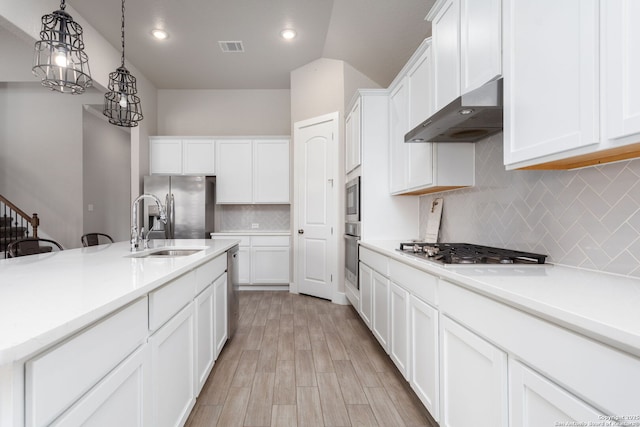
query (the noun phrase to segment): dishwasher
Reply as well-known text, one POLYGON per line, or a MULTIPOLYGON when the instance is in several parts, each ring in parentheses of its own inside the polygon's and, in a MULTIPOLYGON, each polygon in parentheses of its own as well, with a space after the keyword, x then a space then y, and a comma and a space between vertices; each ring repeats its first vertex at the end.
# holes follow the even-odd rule
POLYGON ((227 251, 227 298, 228 304, 227 308, 228 320, 227 325, 228 329, 227 334, 228 339, 231 339, 237 330, 239 319, 239 297, 238 293, 239 283, 239 246, 237 244, 227 251))

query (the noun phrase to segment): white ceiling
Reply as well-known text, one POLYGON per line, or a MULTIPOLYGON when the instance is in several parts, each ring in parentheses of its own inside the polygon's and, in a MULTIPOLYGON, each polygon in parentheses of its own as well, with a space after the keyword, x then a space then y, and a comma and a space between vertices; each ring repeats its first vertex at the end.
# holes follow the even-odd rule
MULTIPOLYGON (((126 58, 160 89, 289 89, 290 71, 321 57, 343 60, 385 88, 388 85, 423 39, 431 33, 430 24, 424 18, 435 0, 128 0, 125 5, 126 58), (245 53, 222 53, 217 41, 243 41, 245 53), (158 27, 168 30, 170 38, 162 42, 152 39, 151 30, 158 27), (290 42, 280 39, 279 32, 286 27, 294 28, 299 36, 290 42)), ((67 0, 69 4, 119 50, 121 2, 117 0, 67 0)))

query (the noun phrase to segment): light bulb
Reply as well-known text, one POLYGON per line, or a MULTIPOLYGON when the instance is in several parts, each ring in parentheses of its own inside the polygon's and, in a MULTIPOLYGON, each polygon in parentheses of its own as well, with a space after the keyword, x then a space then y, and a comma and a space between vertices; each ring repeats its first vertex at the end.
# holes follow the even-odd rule
POLYGON ((125 108, 127 107, 127 99, 125 94, 121 94, 119 102, 120 107, 125 108))
POLYGON ((68 64, 67 59, 67 53, 65 49, 61 47, 58 47, 53 54, 53 59, 55 64, 60 67, 67 67, 68 64))

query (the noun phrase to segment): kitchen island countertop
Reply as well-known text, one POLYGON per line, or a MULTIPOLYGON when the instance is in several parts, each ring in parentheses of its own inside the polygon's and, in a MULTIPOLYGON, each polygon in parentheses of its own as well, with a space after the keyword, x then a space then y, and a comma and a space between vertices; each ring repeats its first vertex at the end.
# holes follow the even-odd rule
POLYGON ((391 258, 519 309, 624 351, 640 356, 640 279, 552 264, 534 265, 449 265, 445 267, 437 262, 419 259, 396 251, 401 241, 360 241, 361 246, 383 254, 391 258))
POLYGON ((4 260, 0 260, 0 365, 21 360, 76 332, 171 280, 222 254, 238 243, 237 239, 230 238, 223 240, 197 239, 150 240, 150 249, 131 254, 128 241, 4 260), (161 247, 203 249, 197 253, 189 256, 164 258, 160 257, 136 258, 161 247))

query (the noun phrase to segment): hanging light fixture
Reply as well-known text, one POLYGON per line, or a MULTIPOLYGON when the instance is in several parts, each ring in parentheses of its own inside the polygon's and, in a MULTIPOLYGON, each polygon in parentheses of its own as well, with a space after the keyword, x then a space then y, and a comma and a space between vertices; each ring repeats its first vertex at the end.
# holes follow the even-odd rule
POLYGON ((136 78, 125 68, 125 1, 122 0, 121 40, 122 46, 121 66, 116 69, 116 71, 109 74, 108 91, 104 97, 104 107, 103 114, 108 118, 110 123, 116 125, 124 127, 135 127, 143 118, 140 99, 137 95, 136 78))
POLYGON ((35 42, 34 64, 32 70, 33 74, 40 78, 43 85, 53 90, 64 93, 80 94, 92 85, 87 55, 84 50, 83 33, 82 27, 72 19, 70 15, 64 11, 65 7, 65 0, 61 0, 60 9, 42 17, 42 28, 40 34, 40 41, 35 42))

